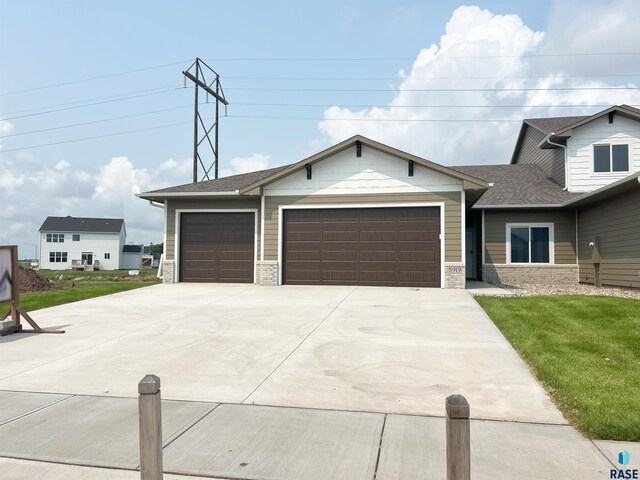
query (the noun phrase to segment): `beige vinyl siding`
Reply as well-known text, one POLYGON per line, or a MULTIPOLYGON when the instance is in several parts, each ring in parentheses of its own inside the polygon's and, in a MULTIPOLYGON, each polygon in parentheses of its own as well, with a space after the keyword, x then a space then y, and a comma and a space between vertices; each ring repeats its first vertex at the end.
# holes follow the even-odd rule
POLYGON ((350 204, 392 203, 413 202, 445 202, 445 262, 462 262, 461 252, 462 248, 461 207, 461 192, 445 192, 443 193, 423 193, 374 195, 312 196, 274 196, 265 198, 264 252, 265 256, 264 260, 278 260, 278 222, 279 206, 293 205, 350 204))
POLYGON ((576 264, 575 245, 576 234, 575 229, 575 210, 532 210, 515 209, 497 211, 485 210, 485 264, 506 264, 506 223, 554 223, 554 248, 555 264, 576 264))
POLYGON ((185 199, 175 200, 169 199, 167 202, 167 232, 166 245, 164 251, 166 260, 175 260, 176 231, 175 233, 176 210, 185 210, 192 209, 196 210, 203 209, 258 209, 258 226, 256 247, 259 259, 260 243, 260 198, 253 197, 235 198, 228 198, 223 197, 212 199, 185 199))
POLYGON ((640 288, 640 188, 611 199, 607 199, 596 205, 578 209, 579 256, 580 281, 584 283, 594 283, 594 266, 592 260, 592 250, 588 245, 596 236, 600 237, 599 251, 601 256, 600 273, 602 284, 606 285, 628 287, 630 283, 633 287, 640 288))
POLYGON ((545 139, 546 135, 533 127, 527 126, 516 163, 523 164, 533 164, 537 165, 559 184, 564 187, 565 181, 564 149, 559 147, 555 149, 542 149, 537 146, 545 139))

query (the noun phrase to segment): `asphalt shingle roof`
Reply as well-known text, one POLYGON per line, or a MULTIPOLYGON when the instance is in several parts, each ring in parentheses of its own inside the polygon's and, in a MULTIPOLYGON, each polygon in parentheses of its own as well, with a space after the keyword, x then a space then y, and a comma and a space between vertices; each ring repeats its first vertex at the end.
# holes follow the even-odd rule
POLYGON ((140 253, 142 250, 142 246, 140 245, 124 245, 122 251, 124 253, 140 253))
POLYGON ((532 205, 556 205, 580 195, 567 192, 553 180, 538 166, 529 164, 506 164, 504 165, 482 165, 451 167, 455 170, 478 178, 493 184, 481 196, 473 206, 477 207, 487 206, 532 205))
POLYGON ((210 180, 165 188, 144 193, 144 196, 150 196, 154 194, 175 193, 182 193, 233 192, 263 179, 273 174, 290 166, 286 165, 269 169, 241 174, 210 180))
POLYGON ((108 218, 86 218, 66 216, 67 217, 53 217, 51 216, 46 218, 39 231, 74 232, 120 233, 124 222, 124 219, 108 218))
POLYGON ((549 134, 559 132, 573 124, 591 117, 589 116, 571 116, 567 117, 536 118, 524 119, 524 123, 528 124, 548 135, 549 134))
MULTIPOLYGON (((501 165, 481 165, 449 167, 453 170, 493 184, 481 196, 475 204, 476 207, 488 206, 533 205, 557 205, 578 196, 567 192, 541 169, 537 166, 528 164, 505 164, 501 165)), ((263 179, 290 166, 286 165, 265 170, 236 175, 212 180, 176 186, 144 193, 144 197, 167 193, 198 193, 233 192, 263 179)), ((571 120, 570 124, 583 117, 563 117, 571 120)), ((542 120, 558 120, 556 119, 538 119, 542 120)))

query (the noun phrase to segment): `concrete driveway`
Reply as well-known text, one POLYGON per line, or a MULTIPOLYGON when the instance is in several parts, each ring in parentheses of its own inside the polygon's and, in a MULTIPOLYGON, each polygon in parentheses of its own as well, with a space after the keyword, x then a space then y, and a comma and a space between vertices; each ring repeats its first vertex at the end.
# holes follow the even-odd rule
POLYGON ((456 290, 369 287, 262 287, 251 285, 176 284, 156 286, 43 310, 32 315, 44 327, 63 327, 68 332, 63 335, 13 335, 0 339, 0 390, 135 397, 137 382, 148 372, 162 377, 164 399, 443 416, 445 396, 458 392, 468 397, 473 418, 562 424, 566 423, 512 348, 467 292, 456 290))

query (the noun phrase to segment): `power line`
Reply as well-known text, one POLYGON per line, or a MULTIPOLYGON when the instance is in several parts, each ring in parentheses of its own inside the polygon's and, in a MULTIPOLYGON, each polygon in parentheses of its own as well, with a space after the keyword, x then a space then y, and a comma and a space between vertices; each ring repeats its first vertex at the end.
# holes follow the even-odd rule
MULTIPOLYGON (((263 103, 241 102, 234 102, 233 105, 238 106, 259 106, 282 107, 318 107, 327 108, 331 107, 350 108, 362 108, 366 109, 377 108, 383 109, 406 108, 505 108, 545 108, 549 109, 560 108, 608 108, 612 104, 582 104, 560 105, 433 105, 429 104, 415 105, 377 105, 355 104, 322 104, 276 103, 263 103)), ((629 104, 629 106, 640 107, 640 104, 629 104)))
POLYGON ((228 115, 226 118, 264 119, 275 120, 302 120, 325 121, 342 121, 365 122, 416 122, 439 123, 455 122, 470 123, 521 123, 523 120, 507 119, 387 119, 365 118, 329 118, 281 116, 262 116, 240 115, 228 115))
POLYGON ((56 109, 49 110, 41 112, 9 117, 2 118, 0 121, 12 120, 22 118, 37 116, 80 108, 116 102, 159 94, 181 89, 183 87, 178 87, 145 94, 134 95, 126 97, 107 100, 96 102, 80 105, 56 109))
POLYGON ((440 88, 422 89, 341 89, 319 88, 283 88, 277 87, 273 88, 265 87, 235 87, 227 88, 227 90, 254 91, 285 91, 289 92, 293 91, 300 92, 391 92, 395 93, 410 92, 515 92, 538 91, 581 91, 604 90, 614 90, 629 91, 640 90, 640 87, 610 87, 545 87, 523 88, 485 88, 463 89, 440 88))
MULTIPOLYGON (((293 77, 269 76, 265 77, 259 76, 224 76, 223 79, 242 80, 270 80, 319 81, 354 81, 367 80, 376 81, 381 80, 390 81, 397 80, 401 81, 408 80, 499 80, 522 79, 540 79, 549 78, 550 75, 534 75, 530 76, 477 76, 470 77, 466 76, 438 77, 420 77, 408 76, 404 78, 398 76, 394 77, 367 76, 359 77, 293 77)), ((568 75, 562 74, 561 78, 584 78, 617 77, 640 77, 640 73, 632 73, 628 74, 603 74, 581 75, 568 75)))
POLYGON ((4 150, 0 150, 0 154, 5 153, 50 146, 73 143, 96 139, 106 138, 115 136, 148 131, 182 125, 191 124, 191 122, 182 122, 156 126, 141 129, 131 130, 102 135, 69 140, 44 144, 32 145, 24 147, 10 149, 4 150))
MULTIPOLYGON (((267 106, 290 107, 318 107, 327 108, 335 106, 342 108, 357 108, 370 109, 374 108, 387 109, 410 108, 428 109, 437 108, 543 108, 549 109, 554 108, 576 107, 583 108, 605 108, 611 106, 607 104, 558 105, 358 105, 314 104, 269 103, 259 103, 237 102, 233 105, 250 106, 267 106)), ((142 116, 188 108, 193 107, 191 105, 178 106, 126 115, 83 122, 24 132, 14 133, 0 136, 0 138, 7 138, 77 127, 142 116)), ((259 118, 259 117, 236 115, 230 115, 231 117, 244 118, 259 118)), ((204 105, 208 102, 200 102, 199 105, 204 105)), ((640 106, 633 104, 632 106, 640 106)))
MULTIPOLYGON (((471 56, 449 55, 445 52, 439 52, 433 60, 476 59, 509 58, 538 58, 561 57, 586 57, 609 56, 638 56, 640 52, 602 52, 566 53, 532 54, 510 55, 475 55, 471 56)), ((205 59, 209 61, 331 61, 385 61, 408 60, 416 60, 417 57, 322 57, 313 58, 295 57, 287 58, 283 57, 241 58, 221 57, 205 59)), ((0 97, 26 93, 46 89, 120 76, 187 63, 192 59, 184 60, 103 75, 45 85, 11 92, 0 93, 0 97)), ((623 76, 621 75, 607 74, 598 76, 623 76)), ((267 79, 258 77, 252 77, 258 79, 267 79)), ((537 78, 535 77, 521 77, 525 78, 537 78)))
MULTIPOLYGON (((566 53, 532 54, 510 55, 447 55, 447 52, 438 52, 433 60, 452 59, 482 59, 505 58, 539 58, 562 57, 587 57, 610 56, 633 56, 640 55, 640 52, 600 52, 566 53)), ((289 62, 294 61, 385 61, 412 60, 416 60, 417 56, 412 57, 318 57, 314 58, 308 57, 238 57, 234 58, 230 57, 206 58, 207 61, 285 61, 289 62)))
POLYGON ((115 98, 142 93, 151 92, 167 89, 178 88, 180 85, 171 84, 169 85, 147 89, 133 91, 101 97, 96 97, 83 100, 43 106, 41 107, 3 112, 4 115, 37 111, 50 108, 54 108, 80 104, 89 102, 115 98))
POLYGON ((28 135, 30 134, 46 132, 56 130, 101 123, 117 120, 142 116, 163 112, 193 107, 191 105, 179 106, 133 114, 90 121, 79 123, 60 126, 36 130, 5 135, 0 136, 0 138, 4 138, 28 135))
POLYGON ((179 64, 184 64, 190 60, 185 60, 183 61, 175 62, 152 66, 126 71, 81 79, 46 85, 18 91, 8 92, 0 94, 0 97, 30 92, 45 89, 68 85, 86 82, 95 80, 108 78, 146 71, 179 64))

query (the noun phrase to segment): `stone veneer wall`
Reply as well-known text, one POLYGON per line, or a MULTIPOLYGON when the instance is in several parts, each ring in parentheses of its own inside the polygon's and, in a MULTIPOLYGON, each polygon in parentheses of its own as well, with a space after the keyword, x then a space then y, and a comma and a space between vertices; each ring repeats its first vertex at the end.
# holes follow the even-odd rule
POLYGON ((264 286, 277 286, 278 282, 278 261, 257 261, 256 266, 256 284, 264 286))
POLYGON ((466 281, 465 264, 460 262, 445 262, 444 267, 444 272, 445 278, 444 287, 447 288, 460 289, 464 289, 466 285, 466 281))
POLYGON ((174 260, 166 260, 168 261, 163 261, 162 266, 162 283, 174 283, 174 260))
POLYGON ((535 284, 554 285, 566 285, 577 284, 579 281, 579 271, 578 266, 574 264, 560 265, 517 265, 495 264, 483 264, 483 280, 487 283, 513 285, 535 284))

